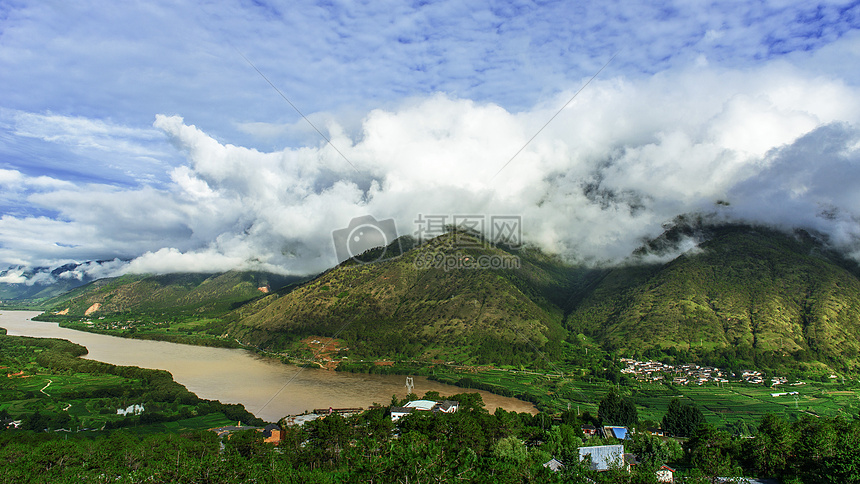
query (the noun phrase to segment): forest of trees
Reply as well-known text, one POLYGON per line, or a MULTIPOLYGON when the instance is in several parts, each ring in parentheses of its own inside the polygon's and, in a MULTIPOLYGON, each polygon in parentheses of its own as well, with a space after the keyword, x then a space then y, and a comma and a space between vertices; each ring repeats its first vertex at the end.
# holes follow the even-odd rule
MULTIPOLYGON (((714 476, 742 476, 775 477, 786 483, 860 483, 860 420, 828 419, 807 416, 791 421, 771 414, 760 421, 754 438, 741 438, 707 424, 699 425, 683 444, 641 432, 624 441, 594 438, 583 442, 580 427, 584 419, 569 411, 554 419, 546 414, 511 413, 500 409, 490 415, 477 394, 463 394, 452 397, 460 402, 460 411, 453 414, 415 413, 393 423, 384 407, 346 418, 336 414, 299 426, 287 427, 285 440, 277 447, 263 442, 261 432, 242 431, 225 440, 223 450, 214 432, 139 435, 119 431, 94 439, 67 434, 0 431, 0 482, 194 482, 205 483, 238 482, 378 482, 382 483, 461 482, 582 482, 609 483, 656 483, 655 470, 668 462, 690 483, 709 483, 714 476), (635 454, 640 462, 628 472, 620 468, 598 473, 577 462, 579 446, 624 443, 625 451, 635 454), (565 464, 559 472, 552 472, 542 465, 553 457, 565 464)), ((606 402, 616 398, 607 394, 606 402)))

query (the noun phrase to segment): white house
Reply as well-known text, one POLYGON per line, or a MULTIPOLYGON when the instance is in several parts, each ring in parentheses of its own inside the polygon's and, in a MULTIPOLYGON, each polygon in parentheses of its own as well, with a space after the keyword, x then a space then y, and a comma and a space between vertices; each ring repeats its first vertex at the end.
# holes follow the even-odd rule
POLYGON ((624 457, 624 445, 604 445, 598 446, 579 447, 579 452, 580 460, 589 465, 592 470, 603 471, 609 470, 613 466, 625 466, 624 457))
POLYGON ((402 417, 416 411, 425 411, 447 413, 454 413, 458 411, 459 407, 459 402, 448 400, 442 402, 438 402, 430 400, 415 400, 409 402, 402 407, 391 407, 391 417, 393 421, 397 421, 402 417))
POLYGON ((674 483, 674 474, 675 470, 671 468, 664 464, 659 468, 656 472, 657 481, 663 483, 674 483))

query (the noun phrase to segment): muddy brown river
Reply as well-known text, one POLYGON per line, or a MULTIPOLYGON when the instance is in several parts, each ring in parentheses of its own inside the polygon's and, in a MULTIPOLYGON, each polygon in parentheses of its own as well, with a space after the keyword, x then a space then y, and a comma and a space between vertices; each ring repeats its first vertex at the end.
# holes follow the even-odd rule
MULTIPOLYGON (((337 372, 318 369, 304 369, 240 349, 213 348, 144 340, 137 340, 96 334, 61 328, 57 324, 29 320, 40 313, 33 311, 1 311, 0 316, 0 327, 6 328, 9 335, 67 339, 88 348, 87 358, 112 364, 167 370, 173 375, 174 379, 202 398, 218 400, 225 403, 241 403, 252 413, 268 421, 276 421, 284 416, 298 414, 318 408, 339 407, 367 407, 374 403, 388 404, 393 394, 402 399, 406 394, 406 375, 374 375, 337 372)), ((413 392, 421 396, 428 391, 437 391, 444 396, 468 391, 480 393, 490 413, 499 407, 512 411, 537 413, 530 403, 477 390, 466 390, 415 376, 413 392)))

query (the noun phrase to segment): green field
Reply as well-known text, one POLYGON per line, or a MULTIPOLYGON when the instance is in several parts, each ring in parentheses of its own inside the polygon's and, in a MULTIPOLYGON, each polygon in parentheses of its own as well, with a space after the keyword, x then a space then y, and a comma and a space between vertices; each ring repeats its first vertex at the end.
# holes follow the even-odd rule
POLYGON ((571 409, 596 415, 599 402, 614 386, 622 395, 632 399, 637 406, 640 421, 660 422, 671 400, 675 397, 699 407, 708 421, 720 427, 737 425, 740 421, 752 425, 767 414, 775 414, 791 420, 806 414, 819 417, 856 416, 860 410, 860 386, 837 383, 808 382, 804 385, 773 388, 745 383, 736 383, 719 386, 714 384, 683 386, 655 383, 643 383, 630 380, 618 385, 596 379, 592 382, 554 375, 538 375, 521 372, 494 370, 466 373, 437 368, 430 371, 434 378, 446 383, 462 385, 464 377, 477 383, 471 387, 492 390, 487 385, 503 390, 495 392, 530 400, 544 411, 556 412, 571 409), (792 395, 773 397, 771 393, 798 391, 797 399, 792 395))
POLYGON ((228 419, 223 413, 214 413, 170 422, 163 422, 137 426, 132 428, 133 432, 142 434, 165 433, 179 433, 197 430, 204 430, 231 425, 236 425, 237 421, 228 419))
POLYGON ((176 317, 166 320, 145 315, 121 316, 113 316, 93 321, 83 321, 59 318, 61 327, 76 330, 129 338, 155 340, 194 345, 235 348, 242 346, 234 340, 219 338, 223 332, 217 319, 176 317))
POLYGON ((133 428, 141 432, 182 431, 216 427, 242 420, 256 425, 262 423, 239 405, 225 405, 216 401, 202 400, 174 381, 169 372, 117 366, 78 358, 87 351, 81 346, 62 340, 0 335, 0 416, 22 421, 24 427, 36 430, 49 429, 81 430, 96 431, 114 428, 133 428), (122 415, 117 411, 134 405, 144 406, 144 410, 136 415, 122 415))

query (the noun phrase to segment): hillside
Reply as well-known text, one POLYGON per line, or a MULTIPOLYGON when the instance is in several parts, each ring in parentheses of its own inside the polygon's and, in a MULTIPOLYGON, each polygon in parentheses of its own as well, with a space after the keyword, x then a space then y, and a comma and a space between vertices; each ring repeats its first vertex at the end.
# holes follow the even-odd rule
POLYGON ((536 357, 535 347, 555 355, 565 334, 561 324, 564 314, 560 305, 579 273, 538 252, 526 250, 508 253, 496 247, 484 246, 471 237, 465 247, 453 243, 454 237, 470 237, 464 234, 449 233, 408 251, 398 258, 369 264, 345 263, 286 294, 269 296, 239 309, 234 314, 235 322, 229 326, 230 335, 251 344, 272 349, 281 349, 299 338, 309 335, 336 336, 345 340, 351 354, 366 357, 415 357, 474 362, 515 363, 533 364, 536 357), (467 262, 482 257, 519 257, 520 269, 416 268, 429 255, 467 262))
POLYGON ((202 274, 182 273, 163 275, 126 275, 115 278, 101 279, 49 300, 45 303, 50 307, 45 315, 63 315, 65 319, 107 316, 119 314, 132 314, 148 316, 170 315, 219 316, 253 299, 265 295, 261 288, 276 290, 297 279, 266 273, 230 271, 222 274, 202 274))
MULTIPOLYGON (((853 272, 854 264, 841 259, 808 233, 799 230, 793 236, 767 229, 744 226, 696 228, 698 236, 705 240, 697 248, 665 264, 648 265, 638 264, 606 271, 599 282, 585 294, 567 318, 566 325, 570 331, 591 336, 609 349, 640 353, 649 348, 659 348, 719 359, 727 367, 745 363, 772 366, 782 362, 819 360, 839 370, 857 367, 857 356, 860 349, 860 280, 853 272)), ((671 233, 641 251, 658 250, 679 237, 679 233, 671 233)), ((684 230, 691 236, 691 227, 684 230)))
MULTIPOLYGON (((450 233, 417 246, 406 237, 398 241, 404 252, 393 259, 365 264, 348 261, 302 284, 295 278, 248 272, 216 274, 131 275, 95 281, 47 301, 51 308, 43 318, 64 321, 132 316, 150 321, 186 322, 172 328, 171 337, 180 330, 186 338, 203 331, 211 338, 236 341, 274 351, 295 350, 298 341, 309 336, 335 336, 343 340, 352 358, 397 358, 536 366, 547 362, 536 350, 558 363, 565 359, 561 349, 565 340, 576 346, 587 340, 618 354, 672 358, 738 369, 746 367, 857 371, 860 346, 860 270, 855 262, 843 259, 818 238, 804 231, 789 234, 759 227, 709 224, 682 218, 660 237, 647 243, 622 267, 589 269, 573 267, 535 249, 512 250, 485 245, 465 233, 450 233), (480 258, 518 258, 519 267, 489 269, 425 267, 434 257, 459 263, 480 258), (670 256, 683 242, 693 240, 699 244, 679 257, 670 256), (268 295, 258 288, 269 285, 268 295)), ((136 326, 137 338, 145 331, 168 333, 169 327, 136 326)), ((378 248, 363 255, 365 260, 375 260, 383 251, 378 248)), ((106 324, 103 329, 122 335, 123 329, 106 324)))

